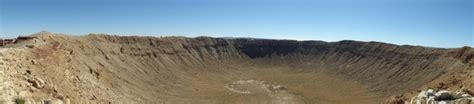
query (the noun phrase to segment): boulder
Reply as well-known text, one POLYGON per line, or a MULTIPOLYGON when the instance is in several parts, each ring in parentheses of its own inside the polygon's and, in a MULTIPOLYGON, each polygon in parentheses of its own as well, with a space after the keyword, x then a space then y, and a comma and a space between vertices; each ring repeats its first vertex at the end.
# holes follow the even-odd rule
POLYGON ((434 97, 435 101, 441 101, 454 100, 454 98, 451 94, 451 92, 444 90, 440 90, 442 91, 437 91, 439 92, 435 93, 435 99, 434 97))
POLYGON ((429 97, 431 96, 435 96, 435 93, 433 89, 428 89, 426 92, 426 96, 429 97))

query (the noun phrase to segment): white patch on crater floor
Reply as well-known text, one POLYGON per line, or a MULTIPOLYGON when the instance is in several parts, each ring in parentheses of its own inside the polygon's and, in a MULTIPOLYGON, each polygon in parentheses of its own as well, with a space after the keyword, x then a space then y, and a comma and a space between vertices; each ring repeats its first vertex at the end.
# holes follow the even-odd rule
POLYGON ((239 80, 227 85, 224 87, 230 91, 241 94, 261 94, 266 95, 270 97, 273 104, 294 104, 296 101, 295 96, 292 94, 288 93, 287 88, 286 86, 277 84, 275 83, 269 83, 264 81, 252 80, 239 80))

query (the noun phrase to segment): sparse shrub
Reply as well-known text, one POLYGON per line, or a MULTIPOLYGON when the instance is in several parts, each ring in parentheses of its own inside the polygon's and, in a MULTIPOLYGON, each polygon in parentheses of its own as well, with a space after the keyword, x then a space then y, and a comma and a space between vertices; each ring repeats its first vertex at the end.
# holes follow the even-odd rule
POLYGON ((25 99, 21 98, 16 98, 15 100, 15 104, 25 104, 25 99))

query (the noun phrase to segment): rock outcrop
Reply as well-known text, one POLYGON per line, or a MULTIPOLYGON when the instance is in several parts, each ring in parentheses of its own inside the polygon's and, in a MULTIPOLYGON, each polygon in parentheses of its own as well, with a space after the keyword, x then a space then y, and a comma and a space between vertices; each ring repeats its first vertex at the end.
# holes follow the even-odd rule
POLYGON ((469 104, 474 103, 474 97, 472 97, 469 93, 464 90, 460 90, 455 93, 445 90, 441 90, 436 92, 435 93, 433 89, 429 89, 426 91, 422 91, 418 94, 419 95, 412 98, 409 104, 469 104))

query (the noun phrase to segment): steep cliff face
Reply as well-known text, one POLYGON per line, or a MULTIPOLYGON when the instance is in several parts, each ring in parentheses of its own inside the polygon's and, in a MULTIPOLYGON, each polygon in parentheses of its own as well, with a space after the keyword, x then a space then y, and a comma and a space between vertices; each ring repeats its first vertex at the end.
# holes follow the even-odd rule
POLYGON ((466 47, 458 49, 447 49, 429 48, 414 46, 403 46, 374 42, 341 41, 337 42, 307 41, 252 39, 232 39, 201 37, 196 38, 174 37, 158 38, 154 37, 114 36, 93 34, 85 36, 70 36, 48 33, 37 33, 38 39, 24 44, 36 44, 34 48, 23 48, 19 51, 10 51, 15 50, 22 46, 16 46, 3 53, 5 58, 20 60, 4 62, 8 66, 7 81, 15 82, 8 91, 17 93, 6 95, 8 99, 18 96, 30 99, 59 99, 63 101, 82 102, 143 102, 186 103, 296 103, 379 103, 391 96, 413 92, 419 89, 429 87, 437 87, 441 89, 456 88, 461 86, 473 89, 473 49, 466 47), (45 87, 35 88, 35 81, 30 79, 42 79, 45 87), (27 68, 14 67, 13 65, 27 66, 27 68))

